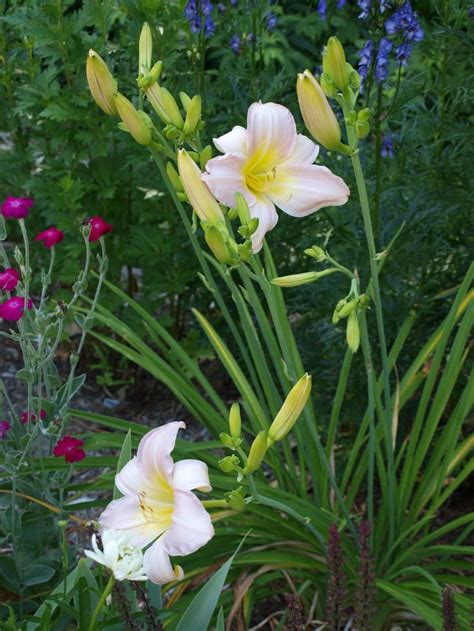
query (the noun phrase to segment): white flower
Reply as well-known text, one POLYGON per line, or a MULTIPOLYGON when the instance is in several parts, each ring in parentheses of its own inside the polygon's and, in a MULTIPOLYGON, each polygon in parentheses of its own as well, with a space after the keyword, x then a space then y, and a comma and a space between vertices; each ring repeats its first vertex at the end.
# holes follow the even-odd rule
POLYGON ((117 475, 115 482, 117 487, 124 496, 110 503, 100 517, 100 523, 106 527, 126 531, 134 545, 144 547, 154 542, 144 553, 144 571, 153 583, 162 584, 184 577, 180 566, 173 569, 169 556, 182 556, 190 554, 204 545, 212 538, 214 531, 209 515, 196 495, 191 490, 211 491, 207 465, 199 460, 184 460, 174 463, 171 456, 179 429, 185 427, 183 422, 172 422, 151 431, 141 440, 136 457, 129 461, 117 475))
POLYGON ((101 534, 102 550, 98 547, 96 534, 92 536, 92 545, 93 551, 85 550, 85 555, 98 563, 105 566, 111 570, 117 580, 121 581, 126 580, 138 581, 147 580, 143 565, 143 554, 141 548, 134 545, 130 542, 130 537, 128 531, 120 531, 104 528, 101 534))
POLYGON ((225 154, 208 161, 202 178, 219 202, 231 207, 235 206, 235 192, 241 192, 248 202, 251 216, 259 219, 259 225, 252 238, 253 251, 257 253, 261 249, 266 232, 274 228, 278 220, 275 205, 291 216, 304 217, 325 206, 337 206, 348 202, 349 189, 342 179, 325 167, 314 165, 319 149, 310 139, 297 133, 294 118, 288 109, 278 104, 258 102, 249 107, 247 119, 247 129, 237 125, 231 132, 213 140, 217 149, 225 154))

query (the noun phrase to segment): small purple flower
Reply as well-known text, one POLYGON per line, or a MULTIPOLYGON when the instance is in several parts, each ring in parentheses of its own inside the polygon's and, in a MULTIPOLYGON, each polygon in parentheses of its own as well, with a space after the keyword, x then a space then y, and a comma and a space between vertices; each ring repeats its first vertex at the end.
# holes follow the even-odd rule
POLYGON ((10 421, 4 420, 0 422, 0 439, 4 439, 9 431, 11 426, 9 422, 10 421))
POLYGON ((230 0, 230 3, 232 7, 236 7, 238 4, 238 0, 230 0))
POLYGON ((383 83, 386 79, 388 75, 389 69, 389 54, 392 49, 392 42, 387 38, 382 38, 379 43, 379 46, 377 56, 375 72, 375 78, 378 84, 383 83))
POLYGON ((224 12, 226 8, 224 4, 222 3, 218 3, 217 8, 217 9, 219 13, 223 13, 224 12))
POLYGON ((346 5, 347 1, 348 0, 337 0, 336 5, 337 9, 340 10, 346 5))
POLYGON ((322 20, 326 20, 327 16, 327 1, 325 0, 319 0, 318 3, 317 8, 317 12, 322 20))
POLYGON ((206 38, 212 37, 212 36, 215 32, 216 28, 215 24, 211 17, 207 16, 205 20, 204 27, 204 34, 206 38))
POLYGON ((20 198, 9 196, 5 200, 0 206, 1 214, 7 219, 22 219, 28 216, 30 208, 34 205, 34 200, 30 198, 20 198))
POLYGON ((230 42, 230 46, 232 50, 235 54, 239 54, 241 50, 241 38, 236 34, 234 34, 231 39, 230 42))
POLYGON ((188 0, 184 10, 184 15, 189 22, 190 20, 190 22, 194 19, 197 9, 195 0, 188 0))
POLYGON ((407 64, 412 53, 413 47, 410 43, 405 41, 400 45, 396 48, 396 60, 403 65, 407 64))
POLYGON ((255 37, 254 33, 250 32, 247 36, 247 42, 251 43, 255 41, 255 37))
POLYGON ((400 33, 404 41, 419 42, 424 38, 424 31, 420 24, 417 15, 413 10, 409 1, 407 0, 397 11, 385 21, 385 29, 388 35, 393 35, 400 33))
POLYGON ((368 40, 360 51, 359 56, 360 60, 358 68, 358 72, 361 78, 361 88, 363 88, 363 85, 367 77, 370 68, 372 64, 374 52, 374 45, 372 40, 368 40))
POLYGON ((369 15, 370 9, 370 4, 371 4, 370 0, 357 0, 358 5, 361 10, 361 12, 358 17, 361 19, 367 19, 369 15))
POLYGON ((207 17, 211 15, 213 8, 212 2, 209 1, 211 0, 201 0, 201 10, 204 16, 207 17))
POLYGON ((383 14, 387 8, 388 4, 388 0, 379 0, 379 8, 380 14, 383 14))
POLYGON ((277 17, 273 12, 269 12, 265 17, 266 26, 269 31, 274 30, 276 27, 278 22, 278 18, 277 17))
POLYGON ((383 139, 381 150, 381 156, 385 158, 394 159, 394 146, 393 137, 391 134, 387 134, 383 139))

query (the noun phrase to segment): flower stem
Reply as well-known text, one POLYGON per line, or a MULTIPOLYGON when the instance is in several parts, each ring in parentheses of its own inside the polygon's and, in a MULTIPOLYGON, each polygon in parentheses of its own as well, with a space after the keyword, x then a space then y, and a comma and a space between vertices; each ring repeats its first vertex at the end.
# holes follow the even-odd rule
POLYGON ((106 600, 112 590, 115 580, 114 576, 115 575, 111 574, 109 579, 93 613, 90 624, 87 631, 95 631, 98 617, 106 602, 106 600))
POLYGON ((47 290, 51 282, 51 277, 54 264, 55 256, 55 248, 54 246, 50 248, 50 262, 47 274, 44 278, 42 288, 39 306, 39 311, 42 308, 46 295, 47 290))

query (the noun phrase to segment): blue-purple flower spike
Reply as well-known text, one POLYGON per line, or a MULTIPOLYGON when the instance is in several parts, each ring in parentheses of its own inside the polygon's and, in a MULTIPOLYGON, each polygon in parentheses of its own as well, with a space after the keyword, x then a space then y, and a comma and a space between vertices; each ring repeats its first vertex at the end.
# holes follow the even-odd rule
POLYGON ((359 56, 360 60, 358 68, 358 72, 360 76, 361 80, 361 90, 363 90, 363 86, 368 74, 369 69, 372 63, 374 51, 374 45, 372 40, 368 40, 360 51, 359 56))
POLYGON ((393 159, 395 154, 394 149, 394 143, 392 134, 387 134, 383 139, 381 150, 381 157, 386 158, 393 159))
POLYGON ((327 16, 327 4, 326 0, 319 0, 318 3, 317 8, 317 12, 322 20, 326 20, 327 16))
POLYGON ((382 38, 379 43, 379 46, 377 56, 375 72, 375 78, 378 84, 383 83, 386 79, 388 75, 389 69, 389 54, 392 49, 392 42, 387 38, 382 38))
POLYGON ((361 10, 361 12, 358 17, 361 19, 367 19, 369 15, 371 2, 369 1, 371 0, 358 0, 357 3, 359 7, 361 10))
POLYGON ((230 46, 232 50, 235 54, 239 54, 240 52, 241 41, 240 37, 236 34, 234 34, 231 39, 230 42, 230 46))

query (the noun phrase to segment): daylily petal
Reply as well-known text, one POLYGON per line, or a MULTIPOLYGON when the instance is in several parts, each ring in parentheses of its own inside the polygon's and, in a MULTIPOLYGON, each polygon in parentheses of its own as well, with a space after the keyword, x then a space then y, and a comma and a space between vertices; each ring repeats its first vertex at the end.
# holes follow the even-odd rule
POLYGON ((157 524, 146 520, 143 512, 140 506, 139 497, 133 497, 127 496, 110 502, 99 518, 99 522, 102 527, 120 530, 127 529, 129 532, 130 542, 140 547, 147 545, 163 532, 157 524))
POLYGON ((153 493, 153 488, 149 482, 145 479, 144 474, 139 464, 137 457, 133 457, 121 470, 115 477, 115 484, 119 490, 123 495, 134 496, 144 491, 148 494, 153 493))
POLYGON ((173 474, 173 488, 185 491, 190 491, 194 489, 197 489, 201 491, 208 492, 212 490, 209 479, 208 467, 204 462, 193 459, 186 459, 175 463, 173 474))
POLYGON ((263 196, 259 196, 258 201, 249 208, 251 217, 259 219, 259 224, 257 229, 252 236, 252 249, 254 253, 257 253, 262 247, 265 236, 267 232, 273 229, 278 221, 278 215, 275 209, 273 202, 269 199, 263 196))
POLYGON ((272 103, 263 104, 259 102, 251 105, 248 111, 247 121, 248 139, 248 154, 254 168, 258 167, 267 169, 289 158, 295 149, 296 141, 296 127, 294 119, 291 113, 286 107, 272 103))
POLYGON ((221 153, 246 153, 247 149, 248 137, 247 130, 241 126, 235 126, 230 132, 212 140, 215 146, 221 153))
POLYGON ((291 216, 304 217, 325 206, 339 206, 346 203, 350 194, 350 190, 342 179, 334 174, 326 167, 293 163, 288 163, 277 168, 277 176, 267 192, 270 199, 282 210, 291 216))
POLYGON ((182 491, 175 489, 175 509, 173 514, 171 526, 162 537, 165 541, 165 548, 168 553, 173 556, 184 556, 193 553, 208 542, 214 536, 214 530, 209 515, 197 497, 191 492, 182 491))
POLYGON ((165 548, 165 543, 163 535, 145 552, 143 565, 145 572, 150 580, 156 584, 163 584, 183 578, 184 574, 181 567, 177 566, 173 570, 168 553, 165 548))
POLYGON ((288 161, 289 162, 308 164, 313 164, 319 153, 319 146, 310 139, 302 134, 298 134, 297 136, 295 148, 288 161))
POLYGON ((229 153, 223 156, 219 156, 208 161, 206 167, 207 173, 204 173, 201 177, 216 198, 222 203, 230 207, 235 206, 235 192, 241 192, 249 204, 251 204, 255 201, 255 197, 246 186, 243 171, 245 161, 246 157, 242 155, 229 153))
MULTIPOLYGON (((172 479, 174 463, 170 454, 174 449, 177 436, 179 429, 184 429, 186 425, 182 422, 170 422, 149 432, 140 442, 137 453, 138 464, 145 473, 148 482, 155 490, 153 494, 153 498, 160 499, 157 495, 156 490, 160 490, 162 495, 166 495, 167 489, 171 494, 172 479)), ((172 501, 172 494, 169 499, 172 501)))

